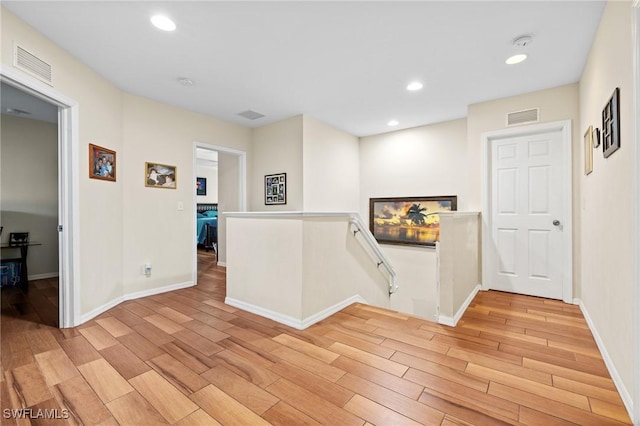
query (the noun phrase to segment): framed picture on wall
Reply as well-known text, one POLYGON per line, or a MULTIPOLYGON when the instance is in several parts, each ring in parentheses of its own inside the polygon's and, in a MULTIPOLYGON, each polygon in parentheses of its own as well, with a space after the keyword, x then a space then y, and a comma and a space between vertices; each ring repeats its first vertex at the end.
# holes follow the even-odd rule
POLYGON ((112 150, 92 144, 89 144, 89 178, 116 182, 116 176, 117 166, 116 161, 116 152, 112 150))
POLYGON ((198 196, 206 196, 207 194, 207 179, 202 177, 197 177, 196 180, 196 192, 198 196))
POLYGON ((408 245, 434 247, 440 236, 440 222, 438 212, 457 211, 457 196, 429 196, 425 197, 370 198, 370 230, 378 242, 388 244, 408 245))
POLYGON ((280 174, 265 175, 265 205, 282 205, 287 203, 286 178, 286 173, 278 173, 280 174))
POLYGON ((605 158, 607 158, 620 148, 620 116, 619 107, 620 102, 619 98, 620 94, 620 89, 616 88, 602 112, 602 136, 603 154, 605 158))
POLYGON ((593 127, 590 125, 584 135, 584 174, 589 175, 593 170, 593 127))
POLYGON ((145 165, 145 186, 150 187, 160 188, 177 189, 177 167, 163 164, 146 162, 145 165))

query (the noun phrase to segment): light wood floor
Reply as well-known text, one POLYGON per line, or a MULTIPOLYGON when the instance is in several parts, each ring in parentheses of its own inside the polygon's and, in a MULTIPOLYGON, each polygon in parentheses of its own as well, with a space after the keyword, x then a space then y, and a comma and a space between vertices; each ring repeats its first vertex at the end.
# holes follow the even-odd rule
MULTIPOLYGON (((354 305, 302 332, 225 305, 225 269, 212 266, 200 276, 200 286, 123 303, 78 328, 61 330, 3 313, 1 328, 2 371, 1 394, 2 408, 69 409, 71 424, 134 425, 144 424, 211 425, 303 425, 423 424, 428 425, 494 425, 499 424, 562 425, 571 424, 592 425, 629 424, 629 420, 579 309, 559 302, 496 292, 479 293, 457 329, 441 326, 417 318, 364 305, 354 305)), ((63 424, 62 420, 33 419, 32 424, 63 424)), ((15 424, 2 416, 1 424, 15 424)))

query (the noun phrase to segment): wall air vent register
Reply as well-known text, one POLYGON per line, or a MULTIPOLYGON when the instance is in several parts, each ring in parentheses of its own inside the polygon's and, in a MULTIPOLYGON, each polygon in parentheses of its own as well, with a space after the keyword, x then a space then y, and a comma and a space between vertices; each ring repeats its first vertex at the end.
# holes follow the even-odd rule
POLYGON ((48 63, 19 45, 15 44, 14 47, 14 65, 16 68, 28 73, 33 76, 46 83, 52 86, 52 66, 48 63))

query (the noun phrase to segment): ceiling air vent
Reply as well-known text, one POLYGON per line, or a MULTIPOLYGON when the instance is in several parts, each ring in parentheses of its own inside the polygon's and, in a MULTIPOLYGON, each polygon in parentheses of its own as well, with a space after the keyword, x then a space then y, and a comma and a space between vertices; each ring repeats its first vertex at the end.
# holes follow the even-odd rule
POLYGON ((44 82, 52 86, 52 66, 35 55, 20 46, 15 45, 14 64, 15 67, 24 71, 30 74, 44 82))
POLYGON ((266 116, 264 115, 259 113, 251 110, 248 110, 237 114, 241 116, 250 120, 255 120, 266 116))
POLYGON ((507 114, 507 126, 519 125, 524 124, 538 122, 539 120, 539 107, 530 109, 508 113, 507 114))

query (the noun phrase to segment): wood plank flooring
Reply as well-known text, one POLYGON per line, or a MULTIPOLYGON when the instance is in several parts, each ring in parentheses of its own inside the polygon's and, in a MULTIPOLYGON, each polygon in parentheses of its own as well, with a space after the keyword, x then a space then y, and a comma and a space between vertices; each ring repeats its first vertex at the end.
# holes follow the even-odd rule
POLYGON ((283 425, 416 425, 497 425, 504 424, 549 425, 610 425, 631 424, 579 308, 561 302, 497 292, 480 292, 456 328, 442 326, 411 316, 357 303, 302 332, 225 305, 225 270, 203 255, 199 286, 122 303, 78 328, 62 330, 2 311, 1 408, 19 408, 68 410, 70 418, 63 420, 1 418, 0 424, 67 424, 283 425))

